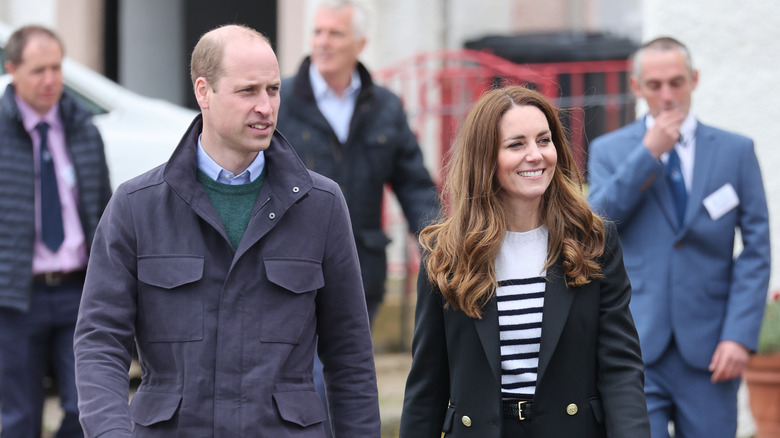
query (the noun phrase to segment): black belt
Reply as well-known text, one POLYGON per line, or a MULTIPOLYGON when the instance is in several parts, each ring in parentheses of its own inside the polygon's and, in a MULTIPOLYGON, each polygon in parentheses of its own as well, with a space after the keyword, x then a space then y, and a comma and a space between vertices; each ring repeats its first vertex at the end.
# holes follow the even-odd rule
POLYGON ((532 416, 533 403, 530 401, 525 401, 521 400, 517 401, 509 401, 506 400, 502 401, 503 407, 503 417, 507 419, 513 419, 521 421, 531 420, 532 416))
POLYGON ((86 270, 78 270, 80 271, 66 272, 48 272, 34 275, 33 279, 35 283, 45 284, 47 286, 59 286, 67 283, 84 282, 86 274, 86 270))

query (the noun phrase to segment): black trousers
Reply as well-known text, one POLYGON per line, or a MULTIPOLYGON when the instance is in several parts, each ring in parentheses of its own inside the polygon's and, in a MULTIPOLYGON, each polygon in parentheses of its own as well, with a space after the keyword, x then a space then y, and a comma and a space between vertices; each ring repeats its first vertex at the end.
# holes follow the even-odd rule
POLYGON ((531 429, 531 421, 520 421, 515 419, 511 419, 503 418, 503 427, 502 438, 532 438, 531 429))

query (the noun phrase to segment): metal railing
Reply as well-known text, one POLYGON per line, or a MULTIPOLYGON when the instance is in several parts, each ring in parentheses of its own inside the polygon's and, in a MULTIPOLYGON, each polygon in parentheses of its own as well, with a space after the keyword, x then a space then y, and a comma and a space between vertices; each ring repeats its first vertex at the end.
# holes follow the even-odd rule
MULTIPOLYGON (((481 94, 493 87, 514 84, 522 84, 537 90, 549 98, 559 110, 559 115, 567 131, 572 152, 581 171, 585 171, 589 140, 635 120, 635 100, 627 84, 632 65, 628 60, 517 64, 487 52, 464 49, 435 51, 417 54, 394 65, 374 72, 374 80, 399 95, 403 102, 410 126, 417 136, 428 168, 437 182, 441 182, 441 170, 458 128, 473 104, 481 94)), ((394 238, 388 256, 388 275, 392 277, 404 279, 405 288, 401 312, 401 348, 408 348, 411 335, 408 331, 411 318, 409 298, 415 283, 409 276, 416 273, 419 263, 419 254, 416 244, 409 238, 400 208, 386 190, 383 219, 385 230, 394 238)))

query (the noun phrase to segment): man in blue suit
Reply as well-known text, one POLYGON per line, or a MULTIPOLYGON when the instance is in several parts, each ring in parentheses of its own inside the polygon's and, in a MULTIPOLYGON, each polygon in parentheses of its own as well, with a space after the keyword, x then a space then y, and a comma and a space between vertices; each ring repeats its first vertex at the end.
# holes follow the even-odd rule
POLYGON ((646 368, 646 390, 653 437, 668 437, 668 423, 673 422, 677 437, 735 437, 737 417, 737 389, 750 352, 756 349, 770 275, 770 252, 768 214, 761 174, 751 139, 702 124, 690 113, 691 96, 698 82, 698 71, 693 68, 689 51, 681 42, 664 36, 644 44, 634 56, 634 71, 630 82, 636 97, 646 99, 650 114, 623 128, 592 141, 588 167, 590 188, 589 201, 594 210, 616 222, 624 250, 624 262, 633 287, 631 307, 639 334, 646 368), (737 228, 741 237, 742 251, 735 257, 735 237, 737 228))

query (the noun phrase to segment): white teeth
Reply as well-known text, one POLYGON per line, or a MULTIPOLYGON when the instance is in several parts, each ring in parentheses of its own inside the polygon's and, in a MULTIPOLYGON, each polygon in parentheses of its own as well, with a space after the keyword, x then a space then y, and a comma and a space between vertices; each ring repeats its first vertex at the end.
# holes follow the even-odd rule
POLYGON ((536 170, 538 171, 533 171, 519 172, 518 174, 523 177, 532 177, 539 176, 541 175, 543 171, 541 170, 536 170))
POLYGON ((255 124, 250 126, 256 129, 260 129, 261 130, 266 129, 268 125, 255 124))

